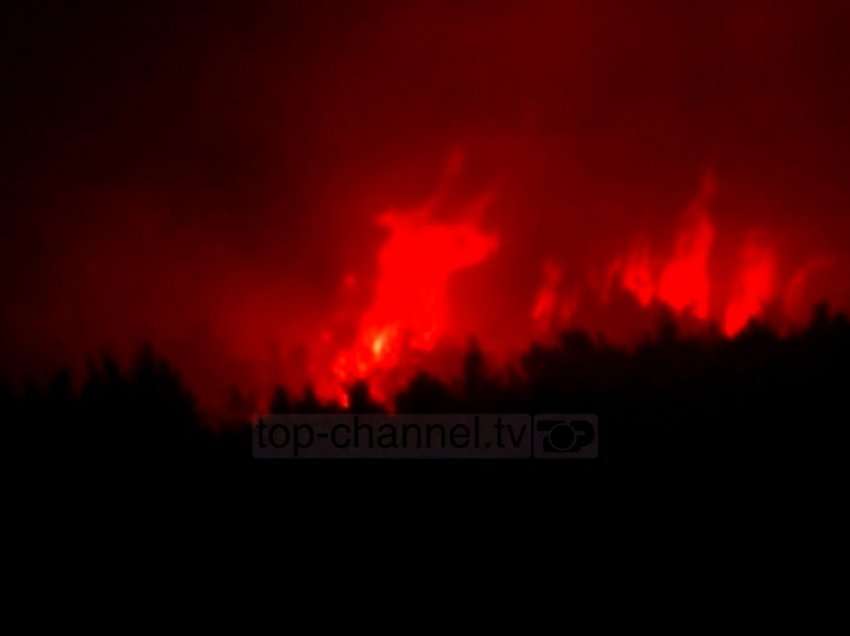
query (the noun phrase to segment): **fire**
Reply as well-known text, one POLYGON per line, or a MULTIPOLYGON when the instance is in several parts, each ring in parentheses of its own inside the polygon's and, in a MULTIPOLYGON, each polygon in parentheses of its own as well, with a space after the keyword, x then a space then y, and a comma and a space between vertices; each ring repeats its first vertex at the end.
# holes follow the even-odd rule
MULTIPOLYGON (((577 326, 604 331, 606 316, 603 309, 610 305, 610 288, 616 284, 645 309, 655 304, 664 306, 680 317, 689 316, 704 322, 718 322, 725 337, 735 337, 752 319, 763 319, 769 306, 779 307, 785 312, 779 316, 786 327, 792 322, 807 319, 802 295, 813 273, 828 268, 833 260, 822 256, 811 259, 794 273, 783 287, 780 278, 780 270, 775 247, 764 230, 757 236, 752 232, 738 253, 735 265, 728 272, 715 272, 714 249, 718 236, 712 213, 712 206, 717 186, 713 173, 709 172, 703 177, 698 193, 682 214, 669 256, 665 259, 659 250, 653 251, 653 246, 645 234, 635 237, 626 253, 612 260, 607 271, 607 282, 600 297, 603 312, 594 314, 591 323, 577 326), (726 285, 712 285, 721 276, 726 285), (722 288, 729 290, 722 296, 722 288)), ((553 321, 554 308, 565 304, 566 296, 558 296, 561 270, 558 265, 547 263, 544 268, 544 280, 535 298, 531 316, 537 326, 548 325, 557 329, 569 325, 568 320, 553 321)), ((573 313, 561 313, 566 319, 573 313)), ((575 296, 569 299, 575 305, 575 296)))
MULTIPOLYGON (((438 218, 443 206, 442 196, 438 195, 412 211, 391 210, 376 217, 377 224, 388 232, 377 256, 377 275, 370 302, 358 320, 353 342, 334 353, 331 376, 321 388, 324 394, 337 396, 355 381, 367 380, 375 399, 384 399, 388 382, 400 382, 402 378, 390 376, 404 365, 408 357, 433 351, 451 328, 451 315, 448 290, 452 277, 458 272, 479 265, 495 253, 499 245, 498 237, 481 229, 478 225, 491 197, 482 197, 457 213, 458 221, 438 218)), ((457 171, 456 158, 449 165, 449 173, 457 171)))
POLYGON ((535 297, 531 313, 531 318, 540 329, 548 329, 556 315, 556 311, 558 304, 558 290, 562 277, 562 270, 555 262, 547 261, 543 267, 543 282, 535 297))
POLYGON ((711 303, 710 261, 716 233, 710 209, 716 188, 713 173, 707 173, 703 178, 699 192, 682 215, 669 258, 665 260, 656 258, 646 235, 636 236, 625 256, 614 258, 608 270, 608 288, 612 283, 617 284, 634 298, 640 306, 645 308, 656 302, 663 304, 680 314, 689 314, 702 320, 710 319, 711 303))
MULTIPOLYGON (((764 228, 753 228, 724 272, 715 253, 719 241, 737 241, 737 236, 719 236, 712 212, 717 184, 712 172, 702 178, 697 193, 681 214, 667 249, 644 229, 632 239, 624 253, 609 262, 601 289, 596 269, 584 273, 552 257, 543 258, 540 279, 526 315, 527 325, 514 325, 527 342, 553 335, 566 327, 578 327, 603 335, 632 337, 644 332, 646 321, 624 307, 611 292, 613 285, 635 300, 634 307, 649 317, 652 307, 663 307, 692 324, 717 323, 723 336, 734 338, 753 319, 763 318, 769 306, 797 307, 811 274, 823 268, 823 258, 797 268, 783 285, 777 250, 764 228), (565 270, 572 274, 567 284, 565 270)), ((453 277, 494 257, 501 246, 498 234, 483 229, 483 216, 493 198, 486 195, 459 209, 449 209, 444 186, 430 199, 412 210, 393 209, 377 216, 376 223, 387 233, 375 256, 376 273, 370 285, 364 277, 348 270, 340 281, 347 295, 363 297, 359 311, 349 313, 349 330, 322 329, 320 341, 328 354, 324 362, 314 366, 316 389, 321 396, 349 408, 348 390, 356 381, 366 381, 374 400, 388 404, 393 392, 424 367, 429 355, 436 356, 439 346, 446 341, 458 342, 462 335, 454 320, 449 291, 453 277)), ((447 176, 454 179, 461 168, 457 155, 449 163, 447 176)))
POLYGON ((651 303, 656 294, 656 287, 651 268, 651 256, 649 247, 645 242, 641 241, 635 244, 628 257, 622 276, 622 284, 625 289, 631 292, 640 304, 645 307, 651 303))
POLYGON ((788 316, 803 320, 807 319, 806 313, 810 308, 806 306, 806 293, 811 284, 812 278, 819 274, 828 273, 836 264, 834 258, 826 256, 818 256, 810 259, 796 270, 785 287, 782 300, 783 311, 788 316))
POLYGON ((690 311, 695 316, 701 319, 707 319, 710 311, 710 295, 709 260, 715 236, 715 231, 709 211, 709 206, 715 191, 715 180, 710 172, 703 179, 700 193, 685 212, 686 225, 679 234, 676 240, 673 257, 663 270, 658 287, 658 298, 678 312, 690 311))
POLYGON ((722 331, 728 336, 734 336, 744 328, 751 319, 758 317, 775 294, 775 255, 769 247, 755 243, 748 243, 741 254, 741 268, 735 282, 736 286, 725 312, 722 331))

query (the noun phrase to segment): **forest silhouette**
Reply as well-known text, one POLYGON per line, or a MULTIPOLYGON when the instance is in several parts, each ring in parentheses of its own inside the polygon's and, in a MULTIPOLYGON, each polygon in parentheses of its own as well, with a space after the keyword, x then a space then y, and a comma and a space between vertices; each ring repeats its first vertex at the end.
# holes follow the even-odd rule
MULTIPOLYGON (((483 352, 472 345, 467 353, 462 376, 451 384, 421 373, 393 398, 398 413, 594 413, 600 417, 601 464, 637 466, 671 465, 758 466, 768 463, 827 467, 839 463, 846 435, 847 362, 850 357, 850 320, 821 304, 804 330, 781 337, 766 325, 753 322, 735 338, 682 336, 673 322, 662 325, 654 336, 631 350, 610 346, 579 331, 566 331, 555 345, 532 345, 510 374, 491 372, 483 352)), ((5 381, 0 388, 7 437, 19 436, 19 446, 41 458, 122 465, 143 462, 158 466, 252 462, 250 418, 237 416, 213 421, 182 382, 179 372, 147 345, 126 368, 107 356, 91 363, 78 385, 66 369, 45 383, 17 386, 5 381)), ((266 413, 313 413, 341 411, 337 405, 320 402, 309 388, 296 398, 279 386, 267 400, 266 413)), ((350 387, 350 412, 367 413, 383 409, 370 398, 368 385, 362 382, 350 387)))

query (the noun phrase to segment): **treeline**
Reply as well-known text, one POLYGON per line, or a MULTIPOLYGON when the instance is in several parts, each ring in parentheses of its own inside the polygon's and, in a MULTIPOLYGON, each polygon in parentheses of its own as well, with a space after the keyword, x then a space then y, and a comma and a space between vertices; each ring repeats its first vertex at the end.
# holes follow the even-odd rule
MULTIPOLYGON (((768 327, 753 323, 734 339, 681 337, 670 323, 649 340, 630 351, 604 344, 582 332, 565 332, 556 345, 531 347, 511 372, 492 373, 482 352, 472 346, 466 357, 463 376, 451 384, 421 373, 394 397, 395 409, 403 413, 465 412, 566 413, 596 413, 599 417, 605 462, 638 465, 660 462, 684 465, 694 460, 750 462, 755 466, 762 460, 798 465, 820 456, 824 465, 841 462, 846 435, 850 323, 845 315, 835 315, 820 306, 806 329, 782 338, 768 327)), ((6 436, 5 452, 26 458, 116 464, 146 460, 152 464, 251 461, 250 421, 215 423, 206 420, 175 369, 146 346, 126 369, 107 357, 91 364, 77 387, 69 371, 62 371, 45 384, 14 388, 8 383, 0 385, 0 399, 6 436)), ((297 399, 278 387, 268 401, 269 413, 305 413, 338 410, 335 405, 322 404, 309 389, 297 399)), ((357 412, 379 411, 363 382, 350 388, 351 411, 357 412)))

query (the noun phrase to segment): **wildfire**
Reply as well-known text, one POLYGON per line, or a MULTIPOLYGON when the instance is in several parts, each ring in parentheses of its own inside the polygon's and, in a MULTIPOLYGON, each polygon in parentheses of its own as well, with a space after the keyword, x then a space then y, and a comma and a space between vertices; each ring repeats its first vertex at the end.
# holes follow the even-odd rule
MULTIPOLYGON (((458 220, 439 220, 438 216, 444 203, 442 193, 412 211, 391 210, 376 217, 377 224, 388 233, 377 257, 377 275, 369 305, 358 320, 353 342, 335 353, 331 364, 332 376, 324 380, 323 394, 336 396, 345 405, 344 389, 359 380, 368 380, 373 397, 380 400, 385 398, 387 381, 401 381, 397 373, 410 357, 433 351, 452 325, 448 291, 451 279, 457 272, 474 267, 492 256, 499 247, 499 237, 480 229, 481 219, 491 199, 486 196, 474 201, 455 215, 458 220)), ((455 156, 449 164, 449 175, 456 173, 458 160, 455 156)))
MULTIPOLYGON (((377 273, 372 285, 360 285, 360 277, 348 272, 341 282, 349 294, 370 294, 365 307, 354 320, 354 330, 346 343, 326 329, 322 333, 322 343, 331 346, 330 360, 317 375, 317 389, 322 396, 346 407, 350 404, 346 391, 358 380, 367 380, 373 399, 387 402, 393 389, 402 386, 447 336, 456 335, 449 291, 451 280, 459 272, 477 266, 496 255, 500 243, 497 234, 482 229, 483 216, 492 198, 486 195, 449 215, 442 187, 434 197, 412 210, 389 210, 375 219, 387 234, 376 256, 377 273)), ((717 185, 713 173, 704 175, 697 193, 681 215, 669 247, 664 251, 645 230, 631 241, 630 248, 609 263, 606 290, 615 285, 634 299, 636 307, 664 306, 675 315, 706 323, 716 322, 725 336, 734 337, 753 319, 763 316, 766 308, 778 299, 797 304, 810 275, 825 266, 822 258, 798 269, 783 287, 775 246, 763 235, 752 234, 744 242, 723 284, 717 283, 715 248, 719 238, 712 212, 717 185)), ((609 294, 585 280, 584 288, 573 276, 568 286, 563 272, 569 265, 550 258, 543 261, 539 286, 528 310, 528 342, 573 325, 604 333, 606 321, 605 312, 618 313, 609 294), (582 305, 595 307, 589 314, 582 305)), ((454 178, 459 170, 459 158, 453 157, 447 174, 454 178)), ((627 322, 630 317, 614 316, 627 322)))
POLYGON ((772 249, 756 243, 748 243, 741 254, 741 267, 735 280, 736 285, 729 303, 726 308, 723 324, 724 333, 729 336, 733 336, 742 330, 751 319, 759 316, 775 294, 775 257, 772 249))
POLYGON ((658 286, 658 298, 678 312, 690 311, 698 318, 705 319, 709 318, 711 289, 708 267, 715 236, 715 231, 710 214, 709 207, 715 192, 715 180, 710 172, 703 179, 700 192, 685 213, 685 225, 677 237, 673 256, 662 272, 658 286))
MULTIPOLYGON (((615 285, 632 297, 638 306, 646 309, 654 305, 664 306, 676 315, 719 324, 724 335, 731 338, 741 332, 751 320, 763 318, 768 307, 774 305, 782 309, 785 323, 806 318, 802 297, 812 275, 829 268, 834 259, 818 257, 797 268, 783 286, 775 245, 765 236, 751 233, 738 253, 736 266, 724 274, 726 292, 721 292, 722 285, 713 285, 718 275, 713 269, 717 234, 712 212, 717 185, 713 173, 709 172, 703 177, 698 193, 683 213, 668 256, 656 249, 645 234, 634 237, 628 250, 610 262, 605 290, 599 299, 603 309, 610 300, 608 290, 615 285)), ((542 279, 530 314, 538 329, 560 329, 569 326, 576 304, 575 290, 568 294, 561 290, 562 267, 548 261, 544 266, 542 279), (555 312, 556 307, 569 307, 572 311, 555 312)), ((576 325, 604 331, 605 319, 604 312, 593 314, 592 324, 576 325)))

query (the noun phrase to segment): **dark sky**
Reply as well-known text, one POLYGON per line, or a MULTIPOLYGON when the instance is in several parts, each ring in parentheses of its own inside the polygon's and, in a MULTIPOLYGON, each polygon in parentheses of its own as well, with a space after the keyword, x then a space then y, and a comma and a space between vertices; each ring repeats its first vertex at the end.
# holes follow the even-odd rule
MULTIPOLYGON (((850 4, 841 0, 776 1, 479 1, 305 2, 10 2, 1 11, 2 133, 0 286, 3 302, 0 343, 6 369, 39 370, 101 347, 129 348, 148 337, 172 355, 200 382, 242 381, 265 369, 290 366, 323 316, 344 271, 369 271, 382 235, 371 219, 389 205, 414 205, 432 192, 450 152, 462 148, 468 161, 455 193, 459 199, 492 189, 498 193, 486 222, 503 236, 500 256, 471 278, 469 293, 507 314, 527 311, 541 259, 556 256, 580 267, 621 247, 633 232, 648 230, 664 241, 708 168, 718 175, 717 226, 721 238, 753 230, 768 231, 790 263, 818 252, 846 256, 850 234, 850 4)), ((735 249, 731 238, 717 250, 735 249)))

